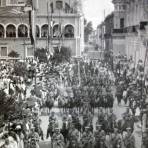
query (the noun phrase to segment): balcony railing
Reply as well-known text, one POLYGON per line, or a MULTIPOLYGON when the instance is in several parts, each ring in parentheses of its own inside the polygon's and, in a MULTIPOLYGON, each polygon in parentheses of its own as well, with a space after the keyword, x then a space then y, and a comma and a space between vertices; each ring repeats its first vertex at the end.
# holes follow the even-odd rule
POLYGON ((124 29, 113 29, 113 31, 111 32, 116 33, 126 33, 127 32, 126 28, 122 28, 124 29))

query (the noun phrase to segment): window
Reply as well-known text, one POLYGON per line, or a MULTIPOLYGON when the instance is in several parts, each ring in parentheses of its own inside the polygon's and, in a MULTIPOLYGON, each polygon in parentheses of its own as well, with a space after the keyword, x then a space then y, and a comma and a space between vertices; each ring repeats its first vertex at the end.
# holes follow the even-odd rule
POLYGON ((9 24, 6 29, 6 37, 16 37, 16 27, 14 25, 10 24, 9 24))
POLYGON ((18 37, 28 37, 28 29, 26 25, 22 24, 20 26, 19 24, 18 31, 18 37))
POLYGON ((74 38, 74 27, 71 25, 67 25, 65 28, 65 30, 64 37, 69 38, 74 38))
POLYGON ((1 57, 7 57, 8 55, 8 51, 7 47, 0 47, 0 53, 1 57))
POLYGON ((42 26, 41 31, 41 37, 48 37, 48 25, 46 24, 42 26))
POLYGON ((61 1, 56 1, 56 9, 62 9, 63 7, 63 2, 61 1))
POLYGON ((120 28, 123 29, 124 27, 124 18, 121 18, 120 21, 120 28))
POLYGON ((59 26, 58 24, 54 26, 53 29, 53 37, 56 38, 61 36, 61 29, 60 24, 59 26))
POLYGON ((26 56, 29 57, 34 57, 34 52, 33 47, 27 47, 27 51, 26 56))
POLYGON ((4 38, 4 28, 1 24, 0 27, 0 38, 4 38))

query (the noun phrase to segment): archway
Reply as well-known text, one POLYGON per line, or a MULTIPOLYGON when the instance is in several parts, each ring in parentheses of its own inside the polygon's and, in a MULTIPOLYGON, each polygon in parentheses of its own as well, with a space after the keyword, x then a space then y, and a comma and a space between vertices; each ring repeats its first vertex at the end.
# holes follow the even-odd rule
POLYGON ((18 37, 28 37, 28 29, 26 25, 22 24, 18 26, 18 37))
POLYGON ((47 37, 48 35, 48 25, 46 24, 42 26, 41 31, 41 37, 47 37))
POLYGON ((71 25, 66 25, 65 28, 64 37, 67 38, 74 38, 74 27, 71 25))
POLYGON ((6 28, 6 37, 16 37, 16 29, 15 25, 11 24, 9 24, 6 28))
POLYGON ((60 37, 61 33, 60 25, 59 24, 55 24, 57 25, 54 25, 53 30, 53 37, 55 38, 60 37))

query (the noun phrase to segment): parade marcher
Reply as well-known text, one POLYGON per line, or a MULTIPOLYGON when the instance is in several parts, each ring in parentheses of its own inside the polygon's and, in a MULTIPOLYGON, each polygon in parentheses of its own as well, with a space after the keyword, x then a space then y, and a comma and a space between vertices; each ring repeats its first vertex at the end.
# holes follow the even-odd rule
POLYGON ((124 140, 123 138, 125 148, 135 148, 135 138, 132 132, 132 130, 129 126, 126 130, 127 130, 127 134, 125 135, 124 140))
POLYGON ((122 138, 120 134, 118 133, 118 129, 114 128, 114 132, 111 134, 110 143, 112 146, 112 148, 122 148, 122 138))
POLYGON ((71 126, 69 130, 68 135, 69 141, 68 148, 78 148, 79 140, 79 131, 75 128, 74 124, 71 124, 71 126))
POLYGON ((86 125, 85 130, 83 133, 80 141, 81 141, 81 147, 84 148, 93 148, 94 140, 93 134, 90 129, 91 128, 87 126, 86 125))
POLYGON ((105 114, 103 111, 103 110, 102 106, 98 111, 98 118, 97 122, 98 124, 102 124, 104 120, 105 114))
POLYGON ((115 114, 113 113, 113 109, 110 109, 110 112, 108 116, 109 128, 110 132, 113 132, 113 130, 117 125, 116 124, 116 120, 117 118, 115 114))
POLYGON ((37 132, 35 132, 35 127, 32 127, 31 129, 31 133, 30 133, 28 138, 30 142, 30 148, 39 148, 39 143, 38 145, 39 141, 39 136, 37 132))
POLYGON ((100 135, 102 128, 101 130, 102 125, 98 124, 96 124, 96 132, 95 130, 94 135, 95 141, 94 148, 99 148, 100 143, 100 139, 101 139, 100 135))
POLYGON ((52 144, 52 148, 64 148, 64 138, 62 134, 61 135, 59 127, 56 127, 53 135, 51 139, 52 144))

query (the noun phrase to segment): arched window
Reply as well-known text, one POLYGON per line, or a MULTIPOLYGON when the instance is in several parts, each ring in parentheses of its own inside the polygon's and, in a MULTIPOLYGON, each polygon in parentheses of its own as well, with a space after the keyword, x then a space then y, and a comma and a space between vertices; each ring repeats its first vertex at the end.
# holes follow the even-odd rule
POLYGON ((56 24, 58 25, 54 25, 53 30, 53 37, 56 38, 61 36, 61 29, 60 25, 56 24))
POLYGON ((46 24, 42 26, 41 31, 41 37, 47 37, 48 35, 48 25, 46 24))
POLYGON ((39 38, 40 36, 40 29, 38 25, 36 25, 36 37, 39 38))
POLYGON ((4 28, 1 24, 0 27, 0 38, 4 38, 4 28))
POLYGON ((6 29, 6 37, 16 37, 16 28, 13 24, 9 24, 6 29))
POLYGON ((26 25, 22 24, 18 26, 18 37, 28 37, 28 29, 26 25))
POLYGON ((67 38, 74 38, 74 27, 71 25, 67 25, 66 27, 65 25, 65 30, 64 37, 67 38))

